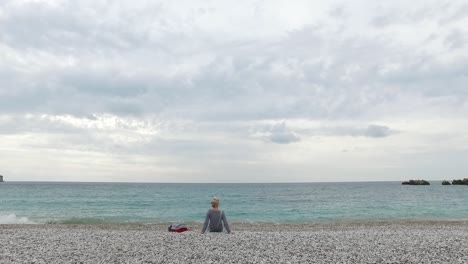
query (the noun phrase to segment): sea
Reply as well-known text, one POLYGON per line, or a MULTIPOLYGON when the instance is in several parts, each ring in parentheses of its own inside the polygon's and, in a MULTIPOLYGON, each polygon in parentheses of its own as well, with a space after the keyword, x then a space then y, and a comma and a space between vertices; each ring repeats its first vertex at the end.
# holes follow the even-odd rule
POLYGON ((215 196, 221 200, 221 207, 230 222, 240 223, 305 224, 312 223, 337 222, 428 220, 468 220, 468 186, 444 186, 434 181, 428 186, 415 186, 401 185, 401 182, 354 182, 332 183, 280 183, 210 184, 148 183, 80 183, 58 182, 0 182, 0 224, 158 224, 181 223, 202 223, 211 200, 215 196))

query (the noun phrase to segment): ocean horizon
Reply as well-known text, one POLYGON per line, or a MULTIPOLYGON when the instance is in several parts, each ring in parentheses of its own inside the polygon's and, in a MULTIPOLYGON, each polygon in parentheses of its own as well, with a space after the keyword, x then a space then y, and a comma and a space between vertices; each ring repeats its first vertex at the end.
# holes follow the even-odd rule
POLYGON ((237 183, 143 183, 121 182, 6 182, 0 183, 0 224, 165 224, 177 222, 190 223, 201 223, 210 205, 210 199, 214 196, 221 198, 221 209, 225 211, 229 221, 235 223, 308 224, 312 223, 372 221, 437 220, 468 220, 468 193, 465 186, 441 186, 442 180, 433 181, 427 186, 403 186, 400 181, 350 182, 237 183))

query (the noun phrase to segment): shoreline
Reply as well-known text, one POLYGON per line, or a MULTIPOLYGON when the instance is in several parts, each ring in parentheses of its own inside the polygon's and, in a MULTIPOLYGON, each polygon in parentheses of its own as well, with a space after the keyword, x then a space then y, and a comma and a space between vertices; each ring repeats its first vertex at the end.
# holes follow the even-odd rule
POLYGON ((386 221, 384 222, 320 223, 302 225, 288 224, 244 224, 232 223, 233 234, 219 233, 200 234, 201 225, 188 226, 194 231, 179 233, 167 232, 167 225, 157 224, 148 225, 134 224, 78 225, 43 224, 0 225, 0 263, 174 263, 390 263, 468 263, 468 254, 465 247, 468 242, 468 221, 386 221))
MULTIPOLYGON (((468 225, 468 219, 464 220, 456 219, 451 220, 427 219, 400 219, 396 220, 353 220, 309 222, 307 223, 286 223, 264 222, 251 222, 229 221, 229 225, 237 227, 244 231, 254 230, 257 228, 261 227, 267 231, 269 229, 275 230, 279 228, 287 228, 287 230, 302 230, 305 228, 330 227, 336 226, 345 227, 358 227, 370 225, 375 226, 408 225, 438 225, 442 224, 449 225, 468 225)), ((204 222, 178 222, 156 223, 100 223, 96 224, 80 223, 62 223, 58 222, 44 223, 9 223, 8 224, 0 223, 0 228, 35 227, 39 228, 44 227, 82 227, 91 228, 95 227, 112 229, 113 228, 134 228, 156 230, 167 230, 168 226, 174 223, 181 223, 186 225, 191 228, 201 228, 204 222)))

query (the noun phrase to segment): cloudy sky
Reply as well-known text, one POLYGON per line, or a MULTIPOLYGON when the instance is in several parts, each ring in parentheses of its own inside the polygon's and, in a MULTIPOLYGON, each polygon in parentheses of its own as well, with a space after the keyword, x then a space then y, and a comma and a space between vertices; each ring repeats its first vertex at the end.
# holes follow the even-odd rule
POLYGON ((69 1, 47 0, 0 0, 0 173, 8 180, 178 182, 269 182, 405 180, 423 178, 428 180, 468 178, 468 2, 463 0, 364 1, 219 0, 123 1, 89 0, 69 1))

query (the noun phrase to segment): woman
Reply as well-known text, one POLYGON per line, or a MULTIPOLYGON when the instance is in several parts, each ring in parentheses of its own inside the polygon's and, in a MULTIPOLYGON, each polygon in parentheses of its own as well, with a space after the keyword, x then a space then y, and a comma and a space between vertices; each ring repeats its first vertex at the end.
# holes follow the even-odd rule
POLYGON ((220 202, 218 198, 214 197, 211 202, 211 205, 213 209, 209 209, 207 213, 202 231, 202 234, 205 233, 209 223, 209 231, 212 232, 222 232, 223 230, 223 223, 228 233, 231 233, 231 230, 224 213, 222 210, 219 210, 219 206, 220 202))

